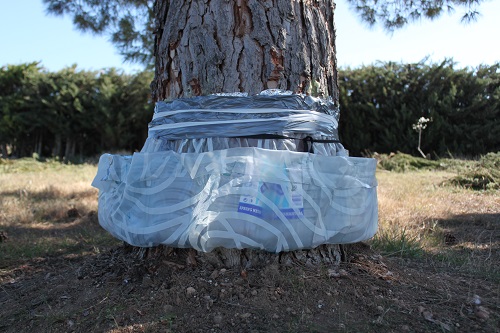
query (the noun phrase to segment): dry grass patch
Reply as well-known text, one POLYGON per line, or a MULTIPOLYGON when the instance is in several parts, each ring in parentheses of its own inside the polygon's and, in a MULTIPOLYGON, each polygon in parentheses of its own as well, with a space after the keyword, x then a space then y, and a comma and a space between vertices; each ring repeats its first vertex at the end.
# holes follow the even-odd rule
POLYGON ((500 279, 500 194, 496 191, 477 191, 467 188, 445 185, 448 179, 456 177, 456 173, 445 171, 416 171, 408 173, 397 173, 379 170, 377 176, 379 183, 379 230, 372 243, 386 254, 398 255, 419 256, 425 252, 434 255, 436 259, 471 270, 480 269, 493 274, 496 279, 500 279))
POLYGON ((0 268, 5 268, 33 258, 73 253, 81 253, 109 243, 116 243, 98 224, 96 215, 98 192, 89 185, 95 175, 96 167, 92 165, 67 165, 55 162, 45 163, 30 159, 24 159, 20 161, 4 161, 0 166, 0 226, 4 238, 0 245, 0 268))

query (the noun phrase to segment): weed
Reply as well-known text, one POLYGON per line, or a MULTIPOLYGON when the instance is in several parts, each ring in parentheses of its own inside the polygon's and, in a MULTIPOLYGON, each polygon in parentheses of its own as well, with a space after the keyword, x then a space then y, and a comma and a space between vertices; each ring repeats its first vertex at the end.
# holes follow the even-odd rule
POLYGON ((382 253, 387 256, 395 256, 408 257, 412 258, 421 256, 423 252, 422 246, 415 236, 410 236, 405 228, 399 233, 387 232, 382 231, 378 233, 371 241, 371 245, 382 253))
POLYGON ((159 323, 163 325, 167 326, 171 329, 177 317, 175 314, 169 313, 165 315, 164 315, 159 318, 159 323))

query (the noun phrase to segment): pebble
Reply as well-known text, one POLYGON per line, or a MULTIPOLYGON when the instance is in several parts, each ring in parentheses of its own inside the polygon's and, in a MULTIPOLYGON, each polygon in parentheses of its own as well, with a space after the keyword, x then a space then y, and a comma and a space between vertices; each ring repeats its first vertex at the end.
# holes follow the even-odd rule
POLYGON ((236 278, 234 281, 234 285, 244 285, 245 283, 244 279, 240 278, 236 278))
POLYGON ((192 287, 188 287, 186 290, 186 294, 187 296, 191 296, 195 294, 196 293, 196 289, 192 287))
POLYGON ((219 277, 219 272, 218 270, 214 270, 210 276, 211 279, 215 279, 219 277))
POLYGON ((475 314, 478 318, 486 320, 487 319, 489 319, 489 313, 487 309, 482 306, 479 306, 476 310, 475 314))
POLYGON ((338 278, 340 277, 340 273, 332 269, 328 269, 328 270, 327 274, 329 278, 338 278))

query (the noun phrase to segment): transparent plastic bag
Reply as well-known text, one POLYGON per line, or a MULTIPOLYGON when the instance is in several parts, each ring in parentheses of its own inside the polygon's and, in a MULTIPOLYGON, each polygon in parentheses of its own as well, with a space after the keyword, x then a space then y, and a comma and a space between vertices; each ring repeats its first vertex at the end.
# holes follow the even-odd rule
POLYGON ((348 157, 337 137, 338 111, 332 103, 304 96, 278 92, 266 92, 256 96, 212 96, 178 100, 168 103, 159 102, 151 124, 148 138, 141 152, 130 157, 106 154, 101 157, 93 185, 99 189, 99 220, 101 225, 117 238, 136 246, 149 247, 161 244, 207 252, 217 247, 260 249, 273 252, 312 248, 322 244, 350 243, 368 239, 376 233, 378 216, 375 173, 376 161, 372 159, 348 157), (271 122, 254 133, 261 118, 271 122), (200 134, 213 133, 204 137, 200 134))

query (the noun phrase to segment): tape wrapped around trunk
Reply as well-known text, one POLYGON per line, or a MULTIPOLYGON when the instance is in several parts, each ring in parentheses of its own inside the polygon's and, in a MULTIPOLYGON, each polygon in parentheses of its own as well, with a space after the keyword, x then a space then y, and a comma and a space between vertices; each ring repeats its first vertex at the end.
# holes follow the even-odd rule
POLYGON ((348 157, 337 136, 338 113, 333 103, 300 95, 266 92, 256 96, 212 96, 158 103, 149 131, 148 138, 141 152, 128 156, 104 154, 101 158, 93 185, 99 189, 99 220, 101 225, 117 238, 135 246, 148 247, 160 244, 209 252, 216 247, 261 249, 272 252, 312 248, 322 244, 349 243, 366 240, 376 233, 378 216, 375 173, 376 163, 373 159, 348 157), (267 124, 259 128, 258 123, 267 124))

